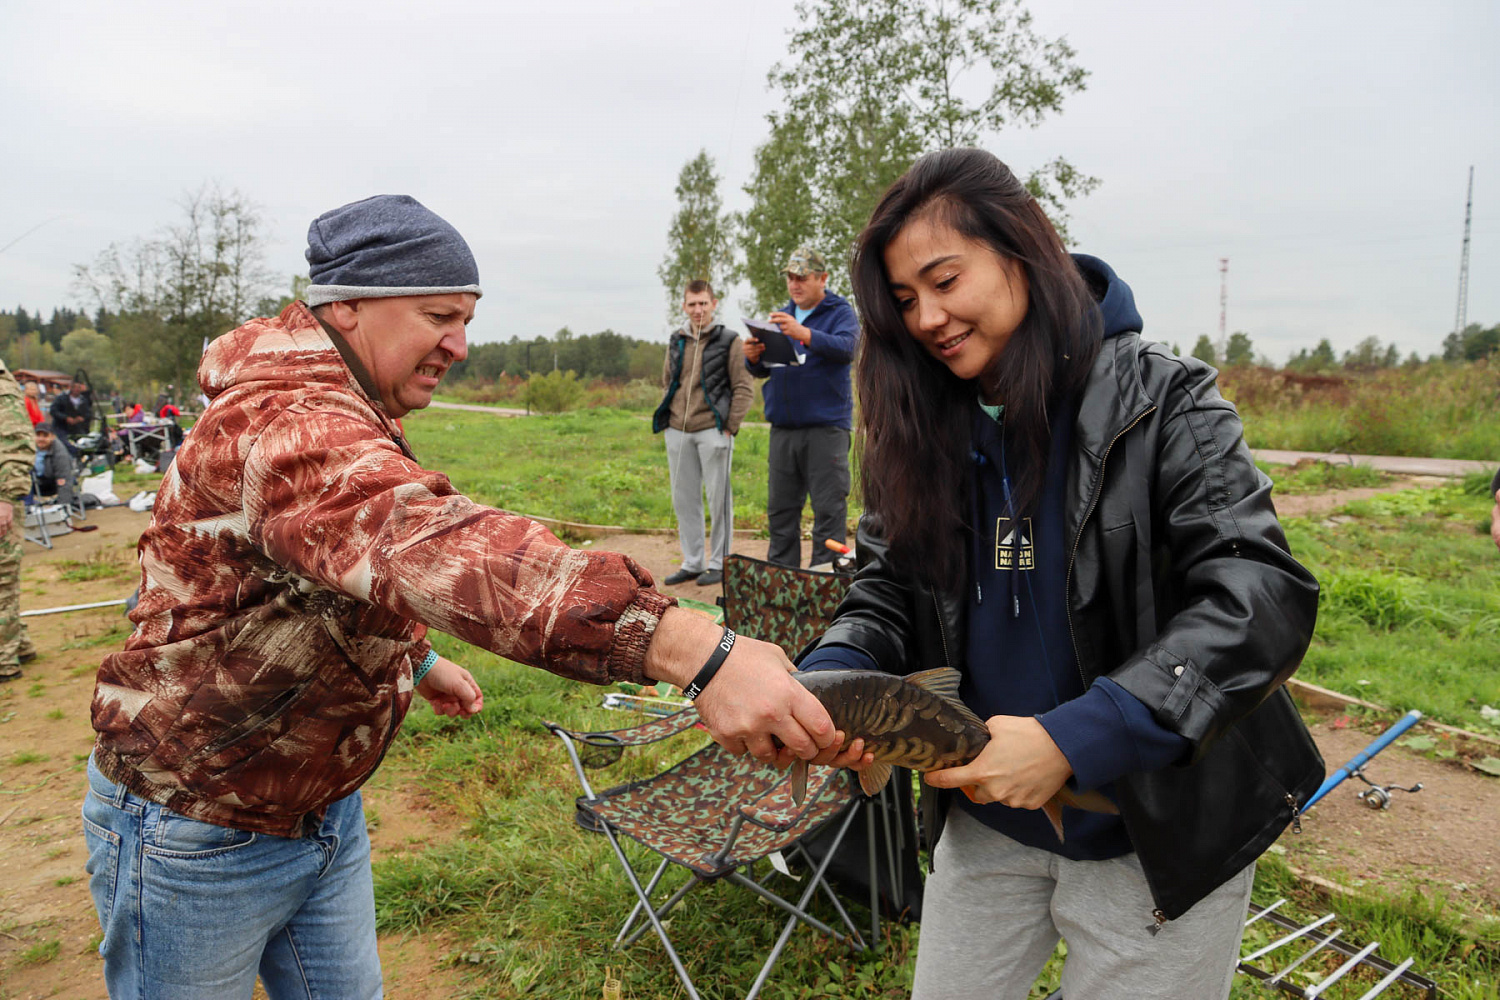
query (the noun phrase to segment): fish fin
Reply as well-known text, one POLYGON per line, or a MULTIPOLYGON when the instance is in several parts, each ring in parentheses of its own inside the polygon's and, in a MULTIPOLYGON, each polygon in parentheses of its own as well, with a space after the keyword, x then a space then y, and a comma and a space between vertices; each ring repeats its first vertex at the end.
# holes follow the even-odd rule
POLYGON ((1055 796, 1064 805, 1086 811, 1115 815, 1119 814, 1118 806, 1105 795, 1097 790, 1078 791, 1064 785, 1055 796))
POLYGON ((959 689, 962 676, 959 671, 949 667, 940 667, 907 674, 905 680, 949 700, 959 701, 959 689))
POLYGON ((806 761, 799 759, 792 765, 790 777, 791 794, 795 804, 801 806, 806 798, 807 794, 808 765, 806 761))
POLYGON ((892 773, 892 765, 878 762, 859 772, 859 780, 862 791, 868 796, 872 797, 878 794, 889 781, 892 773))
POLYGON ((955 713, 966 722, 983 729, 987 728, 985 724, 960 698, 959 687, 962 677, 960 672, 948 667, 939 667, 906 675, 905 680, 940 697, 952 707, 955 713))
POLYGON ((1041 807, 1050 822, 1057 836, 1060 843, 1065 842, 1062 819, 1062 807, 1058 797, 1054 796, 1041 807))

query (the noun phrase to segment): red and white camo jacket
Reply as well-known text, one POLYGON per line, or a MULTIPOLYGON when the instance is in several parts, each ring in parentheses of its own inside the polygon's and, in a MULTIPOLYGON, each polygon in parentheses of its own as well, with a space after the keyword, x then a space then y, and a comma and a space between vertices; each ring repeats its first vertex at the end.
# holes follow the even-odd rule
POLYGON ((143 797, 205 822, 284 836, 300 836, 334 800, 356 790, 378 766, 409 706, 413 666, 427 653, 426 625, 516 660, 591 683, 641 679, 644 652, 671 599, 655 591, 649 573, 623 554, 572 550, 532 520, 476 504, 410 457, 399 428, 366 393, 310 310, 296 302, 275 319, 254 320, 209 345, 198 378, 211 403, 183 445, 159 489, 150 525, 138 544, 143 579, 131 639, 101 664, 92 707, 97 764, 105 775, 143 797))

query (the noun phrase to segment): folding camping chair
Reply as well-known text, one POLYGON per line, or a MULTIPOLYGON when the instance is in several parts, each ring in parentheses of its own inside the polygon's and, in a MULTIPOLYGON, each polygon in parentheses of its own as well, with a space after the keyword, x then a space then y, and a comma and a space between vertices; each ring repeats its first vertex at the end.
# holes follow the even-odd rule
POLYGON ((562 740, 584 792, 576 801, 579 826, 606 836, 638 900, 614 940, 617 948, 629 947, 650 928, 656 932, 691 1000, 700 996, 666 930, 665 917, 695 888, 722 878, 751 891, 790 914, 745 1000, 755 1000, 799 921, 859 951, 868 947, 837 896, 827 884, 824 874, 865 802, 849 772, 822 767, 810 768, 807 796, 800 807, 792 799, 788 775, 749 758, 733 756, 712 743, 656 776, 595 792, 585 772, 621 759, 626 747, 652 744, 682 733, 698 722, 697 712, 690 709, 622 731, 578 733, 549 722, 545 725, 562 740), (794 902, 766 887, 782 852, 806 862, 812 874, 794 902), (618 836, 629 836, 661 858, 644 887, 618 836), (835 829, 830 849, 818 863, 805 853, 799 841, 826 823, 835 829), (847 934, 814 917, 807 907, 820 889, 827 895, 847 934), (688 870, 689 880, 662 901, 651 898, 673 864, 688 870), (759 881, 753 877, 756 862, 771 858, 770 870, 759 881))
MULTIPOLYGON (((836 887, 857 898, 868 895, 871 941, 880 942, 879 920, 882 912, 897 920, 920 919, 923 886, 918 857, 919 838, 910 770, 897 768, 881 793, 868 803, 866 837, 846 843, 830 865, 828 878, 836 887)), ((846 574, 789 567, 733 553, 725 561, 722 599, 726 623, 737 631, 779 644, 794 658, 827 629, 852 580, 846 574)), ((820 859, 828 848, 826 830, 813 833, 803 845, 810 856, 820 859)))
POLYGON ((33 469, 31 473, 31 497, 34 501, 24 504, 23 538, 50 550, 53 546, 52 536, 69 533, 72 529, 69 522, 73 514, 71 505, 42 502, 38 477, 33 469))

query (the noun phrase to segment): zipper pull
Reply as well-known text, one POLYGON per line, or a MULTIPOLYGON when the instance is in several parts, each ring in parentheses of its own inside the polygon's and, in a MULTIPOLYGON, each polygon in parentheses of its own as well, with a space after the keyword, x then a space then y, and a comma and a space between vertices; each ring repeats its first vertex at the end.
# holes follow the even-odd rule
POLYGON ((978 580, 976 578, 976 603, 982 605, 982 588, 978 580))
POLYGON ((1018 595, 1013 595, 1013 618, 1019 618, 1020 614, 1020 604, 1018 595))
POLYGON ((1300 822, 1300 812, 1295 798, 1289 793, 1286 793, 1285 799, 1291 809, 1292 819, 1292 828, 1295 834, 1301 834, 1302 830, 1300 822))
POLYGON ((1159 934, 1168 919, 1160 908, 1152 910, 1153 923, 1145 928, 1153 937, 1159 934))

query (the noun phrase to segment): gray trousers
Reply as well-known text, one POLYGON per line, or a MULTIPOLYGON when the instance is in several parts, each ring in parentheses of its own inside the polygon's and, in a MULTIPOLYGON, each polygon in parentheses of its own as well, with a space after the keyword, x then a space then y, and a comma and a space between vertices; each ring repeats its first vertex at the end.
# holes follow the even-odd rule
POLYGON ((682 556, 681 569, 691 572, 722 569, 725 555, 729 552, 733 518, 733 501, 730 475, 732 463, 733 437, 713 428, 688 433, 668 427, 664 432, 669 463, 672 497, 682 556), (703 495, 706 484, 712 530, 706 562, 704 548, 704 514, 703 495))
POLYGON ((773 426, 770 432, 767 516, 770 539, 767 558, 772 563, 796 567, 800 565, 801 516, 805 501, 810 495, 813 514, 813 546, 809 566, 830 562, 834 554, 823 545, 826 539, 845 542, 847 526, 847 498, 850 487, 848 460, 851 432, 837 427, 781 428, 773 426))
POLYGON ((1104 861, 1074 861, 1012 841, 954 806, 933 856, 934 870, 926 882, 913 1000, 1023 1000, 1062 936, 1069 945, 1060 983, 1064 1000, 1217 1000, 1228 996, 1237 962, 1254 873, 1253 863, 1176 920, 1165 923, 1159 934, 1151 935, 1153 902, 1135 853, 1104 861))

